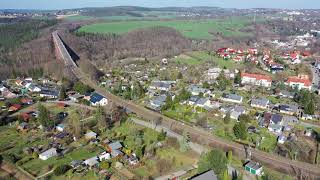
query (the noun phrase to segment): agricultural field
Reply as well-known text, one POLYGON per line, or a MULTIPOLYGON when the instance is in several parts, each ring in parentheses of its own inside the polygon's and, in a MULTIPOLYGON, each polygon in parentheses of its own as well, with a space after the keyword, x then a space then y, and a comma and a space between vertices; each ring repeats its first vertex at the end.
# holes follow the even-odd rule
POLYGON ((177 30, 182 33, 185 37, 193 39, 212 39, 214 33, 221 32, 225 36, 231 37, 234 36, 250 36, 250 34, 246 33, 240 31, 240 29, 248 25, 250 21, 246 19, 240 18, 231 18, 227 20, 186 20, 154 21, 138 21, 120 22, 116 22, 98 23, 84 26, 78 30, 81 32, 102 33, 110 33, 121 34, 140 29, 144 28, 148 28, 152 27, 161 26, 173 28, 177 30))

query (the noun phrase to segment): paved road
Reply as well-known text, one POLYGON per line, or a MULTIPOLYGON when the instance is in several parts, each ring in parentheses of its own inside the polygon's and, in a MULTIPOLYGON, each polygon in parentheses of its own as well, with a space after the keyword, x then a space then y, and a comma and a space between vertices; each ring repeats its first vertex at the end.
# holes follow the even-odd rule
POLYGON ((75 106, 81 108, 92 110, 94 110, 97 108, 95 107, 89 106, 82 104, 77 103, 72 101, 48 101, 45 103, 61 103, 71 106, 75 106))
POLYGON ((312 72, 313 79, 312 80, 313 86, 317 88, 319 87, 319 83, 320 79, 319 75, 316 71, 316 68, 311 64, 309 65, 312 72))
MULTIPOLYGON (((78 67, 74 66, 68 66, 70 69, 79 80, 95 89, 99 93, 106 97, 112 102, 118 105, 126 108, 148 121, 154 121, 161 120, 162 126, 175 132, 179 134, 186 132, 190 134, 192 141, 205 145, 209 145, 213 147, 221 148, 225 150, 233 150, 235 155, 239 156, 241 158, 245 158, 245 150, 243 145, 237 143, 224 140, 214 136, 208 132, 204 130, 199 128, 164 116, 156 112, 151 111, 143 107, 139 106, 132 102, 124 100, 108 92, 104 89, 98 86, 96 82, 93 81, 83 73, 81 71, 78 67)), ((307 163, 295 161, 275 155, 270 154, 265 152, 253 149, 251 153, 253 159, 262 163, 282 172, 292 174, 301 172, 307 175, 315 177, 320 177, 320 168, 319 166, 307 163)))

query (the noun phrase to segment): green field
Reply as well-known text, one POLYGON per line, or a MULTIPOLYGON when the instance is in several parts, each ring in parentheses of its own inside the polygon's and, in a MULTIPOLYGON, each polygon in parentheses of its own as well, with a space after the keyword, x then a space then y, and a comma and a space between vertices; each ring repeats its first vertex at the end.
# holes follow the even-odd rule
POLYGON ((231 18, 224 20, 181 20, 159 21, 161 20, 153 21, 129 21, 100 23, 88 25, 84 26, 79 29, 80 32, 105 33, 112 33, 121 34, 129 32, 135 30, 145 28, 160 26, 174 28, 180 32, 186 37, 193 39, 211 39, 214 33, 221 32, 225 36, 248 36, 251 34, 242 32, 241 33, 240 29, 246 26, 249 22, 249 20, 241 18, 231 18))
POLYGON ((73 21, 90 20, 143 20, 152 19, 149 17, 142 17, 126 16, 109 16, 99 17, 87 16, 81 15, 77 15, 75 16, 71 16, 64 18, 69 21, 73 21))
POLYGON ((182 54, 173 59, 176 63, 180 64, 195 65, 201 64, 207 62, 212 61, 218 66, 221 68, 233 69, 236 67, 237 63, 231 60, 224 60, 224 59, 213 55, 209 55, 207 52, 203 51, 194 51, 192 52, 187 52, 189 53, 182 54))

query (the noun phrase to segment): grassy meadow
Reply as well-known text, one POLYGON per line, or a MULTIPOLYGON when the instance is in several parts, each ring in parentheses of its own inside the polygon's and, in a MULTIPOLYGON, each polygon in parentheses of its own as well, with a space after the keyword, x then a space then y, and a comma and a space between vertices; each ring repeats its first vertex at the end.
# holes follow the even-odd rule
POLYGON ((110 33, 121 34, 140 29, 153 27, 160 26, 173 28, 182 33, 185 37, 193 39, 209 39, 213 38, 214 34, 218 32, 222 33, 225 36, 231 37, 234 36, 247 36, 251 34, 245 33, 239 30, 247 25, 251 22, 247 19, 239 18, 229 18, 231 19, 217 20, 181 20, 171 20, 163 21, 165 20, 145 21, 128 21, 112 22, 98 23, 84 26, 79 29, 80 32, 103 33, 110 33))

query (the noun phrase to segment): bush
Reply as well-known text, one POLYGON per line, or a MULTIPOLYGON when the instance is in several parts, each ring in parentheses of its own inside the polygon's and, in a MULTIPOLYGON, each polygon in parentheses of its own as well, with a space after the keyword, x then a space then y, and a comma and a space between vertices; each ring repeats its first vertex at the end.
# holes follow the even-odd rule
POLYGON ((14 154, 5 154, 4 156, 3 154, 3 159, 6 161, 13 163, 15 163, 21 159, 20 157, 14 154))
POLYGON ((28 156, 24 158, 23 158, 20 160, 15 163, 20 166, 28 162, 33 159, 32 157, 28 156))
POLYGON ((102 161, 100 164, 100 168, 103 169, 109 169, 110 167, 110 166, 109 162, 105 161, 102 161))
POLYGON ((65 174, 71 167, 68 165, 62 165, 58 166, 54 171, 54 173, 57 177, 58 176, 65 174))

